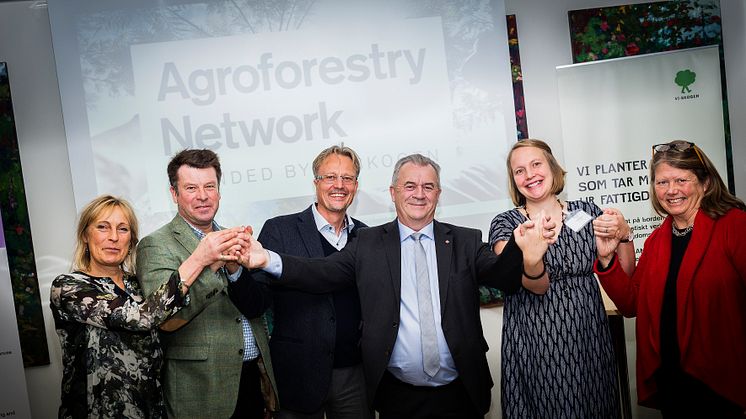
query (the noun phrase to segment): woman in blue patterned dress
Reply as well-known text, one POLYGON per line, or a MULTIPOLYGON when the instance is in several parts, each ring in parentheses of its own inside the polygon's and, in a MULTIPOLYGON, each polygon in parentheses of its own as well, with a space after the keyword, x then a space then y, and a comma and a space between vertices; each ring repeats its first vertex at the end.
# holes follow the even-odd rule
POLYGON ((63 371, 61 405, 59 411, 59 418, 163 418, 165 414, 159 378, 162 355, 156 328, 189 300, 185 296, 192 281, 181 281, 176 274, 148 298, 143 298, 134 271, 134 251, 137 240, 137 221, 131 207, 126 201, 110 196, 101 196, 89 203, 81 213, 77 229, 77 243, 73 261, 74 272, 60 275, 53 281, 50 295, 51 307, 62 350, 63 371))
POLYGON ((544 258, 545 272, 538 278, 523 276, 523 287, 515 294, 506 296, 503 314, 502 362, 502 412, 504 418, 616 418, 621 414, 612 342, 600 291, 592 269, 596 251, 594 234, 605 237, 624 237, 627 243, 620 246, 620 261, 624 260, 625 270, 634 270, 634 245, 629 241, 630 229, 619 211, 612 209, 601 211, 595 204, 582 201, 562 202, 557 195, 563 190, 565 172, 554 158, 548 145, 541 140, 524 140, 516 143, 508 155, 507 162, 512 200, 517 207, 495 217, 490 228, 490 242, 495 252, 500 254, 515 227, 528 219, 543 217, 558 221, 557 242, 550 246, 544 258))

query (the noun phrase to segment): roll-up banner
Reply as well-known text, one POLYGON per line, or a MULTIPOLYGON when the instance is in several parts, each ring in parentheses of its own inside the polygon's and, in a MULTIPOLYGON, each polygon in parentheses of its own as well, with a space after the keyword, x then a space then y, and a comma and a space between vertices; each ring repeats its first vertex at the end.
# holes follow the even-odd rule
POLYGON ((649 182, 652 146, 676 139, 683 139, 697 144, 715 164, 723 180, 727 183, 727 170, 718 46, 712 46, 557 67, 558 85, 567 183, 565 188, 568 199, 591 200, 602 208, 613 207, 621 210, 634 230, 638 257, 644 240, 663 219, 652 210, 649 182))

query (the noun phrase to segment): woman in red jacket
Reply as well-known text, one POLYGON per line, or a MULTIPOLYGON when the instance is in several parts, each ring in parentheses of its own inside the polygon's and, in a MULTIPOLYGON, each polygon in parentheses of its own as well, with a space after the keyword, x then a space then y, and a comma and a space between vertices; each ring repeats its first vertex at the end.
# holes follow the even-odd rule
POLYGON ((602 285, 622 313, 628 317, 637 316, 637 368, 638 398, 641 405, 659 408, 665 417, 695 417, 742 418, 746 409, 746 235, 746 204, 730 194, 713 164, 696 144, 678 140, 654 146, 651 167, 651 193, 654 210, 667 219, 648 237, 632 279, 621 268, 615 253, 618 238, 597 238, 598 260, 595 267, 602 285))

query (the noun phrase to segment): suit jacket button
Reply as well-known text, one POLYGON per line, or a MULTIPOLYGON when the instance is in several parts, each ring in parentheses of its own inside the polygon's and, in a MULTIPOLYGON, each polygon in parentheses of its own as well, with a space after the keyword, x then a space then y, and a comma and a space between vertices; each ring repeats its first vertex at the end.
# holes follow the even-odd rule
POLYGON ((393 328, 397 328, 398 326, 398 322, 393 322, 392 325, 393 328))
POLYGON ((386 350, 384 354, 385 354, 386 357, 390 356, 391 352, 387 350, 386 350))
POLYGON ((242 321, 240 317, 237 317, 236 320, 237 323, 241 323, 241 321, 242 321))
POLYGON ((243 355, 244 351, 244 349, 242 348, 240 349, 239 349, 238 353, 239 355, 243 355))

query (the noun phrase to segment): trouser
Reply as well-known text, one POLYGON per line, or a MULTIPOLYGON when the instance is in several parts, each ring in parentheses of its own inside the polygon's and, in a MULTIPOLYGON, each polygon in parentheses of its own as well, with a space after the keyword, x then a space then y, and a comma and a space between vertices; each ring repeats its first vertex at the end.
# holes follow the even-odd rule
POLYGON ((248 361, 244 361, 242 366, 237 403, 232 419, 264 419, 265 405, 261 390, 260 372, 258 366, 258 359, 248 361))
POLYGON ((323 419, 326 414, 326 419, 373 419, 373 412, 368 406, 363 368, 361 363, 355 366, 333 369, 328 393, 321 407, 317 412, 303 413, 283 408, 274 416, 278 419, 323 419))
POLYGON ((380 419, 452 419, 483 418, 470 398, 462 381, 458 378, 446 385, 435 387, 417 386, 402 382, 386 371, 378 387, 374 407, 379 413, 380 419))

